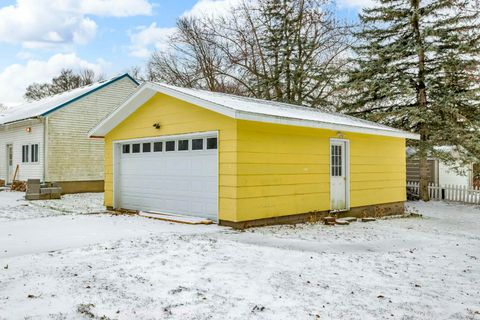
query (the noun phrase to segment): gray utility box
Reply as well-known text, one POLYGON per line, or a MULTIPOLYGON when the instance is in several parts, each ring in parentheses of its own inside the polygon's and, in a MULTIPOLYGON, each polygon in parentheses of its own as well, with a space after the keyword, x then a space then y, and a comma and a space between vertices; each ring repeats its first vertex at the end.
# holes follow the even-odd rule
POLYGON ((61 199, 61 195, 62 189, 55 183, 45 183, 41 184, 39 179, 27 179, 27 189, 25 198, 28 200, 42 200, 57 199, 61 199))

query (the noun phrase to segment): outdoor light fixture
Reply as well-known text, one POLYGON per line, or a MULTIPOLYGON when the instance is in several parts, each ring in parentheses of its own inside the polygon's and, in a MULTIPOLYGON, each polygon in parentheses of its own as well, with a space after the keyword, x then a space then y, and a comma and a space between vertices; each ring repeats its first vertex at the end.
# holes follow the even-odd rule
POLYGON ((157 121, 157 123, 154 123, 153 126, 155 129, 160 129, 160 125, 157 121))
POLYGON ((25 132, 30 133, 32 131, 31 127, 26 127, 25 130, 25 132))

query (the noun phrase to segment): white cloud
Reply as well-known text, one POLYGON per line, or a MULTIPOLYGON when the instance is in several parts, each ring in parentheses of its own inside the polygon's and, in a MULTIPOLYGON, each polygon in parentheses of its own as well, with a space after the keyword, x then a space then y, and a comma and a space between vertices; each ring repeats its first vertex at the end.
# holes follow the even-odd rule
POLYGON ((149 1, 143 0, 80 0, 80 10, 85 14, 90 14, 102 16, 111 16, 122 17, 142 15, 152 15, 152 5, 149 1))
POLYGON ((48 47, 67 44, 86 44, 96 35, 97 25, 90 16, 111 16, 120 17, 151 14, 153 6, 146 0, 25 0, 17 0, 16 4, 0 8, 0 42, 15 43, 20 43, 26 48, 48 47))
POLYGON ((184 13, 183 16, 193 16, 197 17, 212 16, 220 16, 226 14, 233 7, 241 3, 241 0, 199 0, 192 8, 184 13))
POLYGON ((154 47, 155 49, 160 50, 167 50, 168 46, 168 41, 169 37, 173 35, 176 29, 177 28, 161 28, 157 27, 156 23, 152 23, 149 27, 140 27, 137 29, 138 31, 130 34, 130 39, 131 43, 130 50, 130 54, 137 57, 144 58, 148 57, 151 53, 150 48, 154 47))
MULTIPOLYGON (((129 48, 131 55, 136 57, 145 58, 151 55, 153 49, 162 50, 168 50, 168 38, 175 33, 176 28, 165 28, 157 27, 156 23, 153 23, 149 26, 141 26, 129 34, 131 44, 129 48)), ((240 3, 243 0, 200 0, 189 10, 185 11, 182 15, 182 17, 217 17, 225 14, 234 6, 240 3)))
POLYGON ((100 61, 93 63, 82 59, 73 53, 68 54, 58 54, 54 55, 47 60, 29 60, 24 64, 14 64, 7 67, 0 73, 0 102, 8 105, 17 104, 23 101, 23 95, 27 86, 35 82, 49 82, 54 76, 58 75, 63 68, 70 68, 76 70, 86 68, 91 69, 98 73, 102 73, 105 67, 104 61, 100 61))
POLYGON ((0 9, 0 41, 12 43, 21 43, 28 48, 37 48, 37 47, 70 43, 76 42, 83 43, 87 42, 95 36, 97 26, 95 22, 79 13, 74 11, 69 11, 65 1, 57 0, 50 1, 36 0, 18 0, 16 5, 4 7, 0 9))

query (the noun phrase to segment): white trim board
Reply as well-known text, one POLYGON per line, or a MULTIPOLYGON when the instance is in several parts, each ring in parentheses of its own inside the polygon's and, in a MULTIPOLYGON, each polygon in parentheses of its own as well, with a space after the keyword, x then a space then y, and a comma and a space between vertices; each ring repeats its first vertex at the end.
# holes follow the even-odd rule
POLYGON ((332 178, 332 163, 331 150, 332 142, 341 142, 345 143, 345 192, 346 190, 345 199, 345 203, 346 205, 345 209, 339 210, 332 210, 331 207, 331 184, 330 186, 331 181, 329 181, 330 189, 329 200, 330 212, 338 212, 349 211, 351 207, 350 206, 350 175, 350 140, 346 139, 334 138, 330 138, 329 141, 329 180, 332 178))
POLYGON ((245 120, 324 129, 367 134, 413 139, 419 140, 419 135, 363 120, 336 113, 329 113, 310 108, 263 100, 235 96, 231 95, 192 89, 181 88, 159 83, 147 82, 138 88, 136 92, 124 103, 88 133, 90 137, 103 137, 157 93, 161 93, 235 119, 245 120))

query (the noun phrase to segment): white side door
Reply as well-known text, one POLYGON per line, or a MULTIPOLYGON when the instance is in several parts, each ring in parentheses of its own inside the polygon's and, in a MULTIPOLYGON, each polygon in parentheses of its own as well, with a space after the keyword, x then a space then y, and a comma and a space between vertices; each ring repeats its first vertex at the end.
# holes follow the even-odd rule
POLYGON ((337 139, 331 139, 330 142, 330 211, 343 211, 349 209, 349 180, 348 159, 349 153, 347 140, 337 139))
POLYGON ((6 147, 7 155, 7 160, 6 158, 7 164, 6 169, 7 167, 7 173, 6 177, 7 177, 6 181, 7 183, 11 183, 13 178, 13 148, 12 144, 8 144, 6 147))

